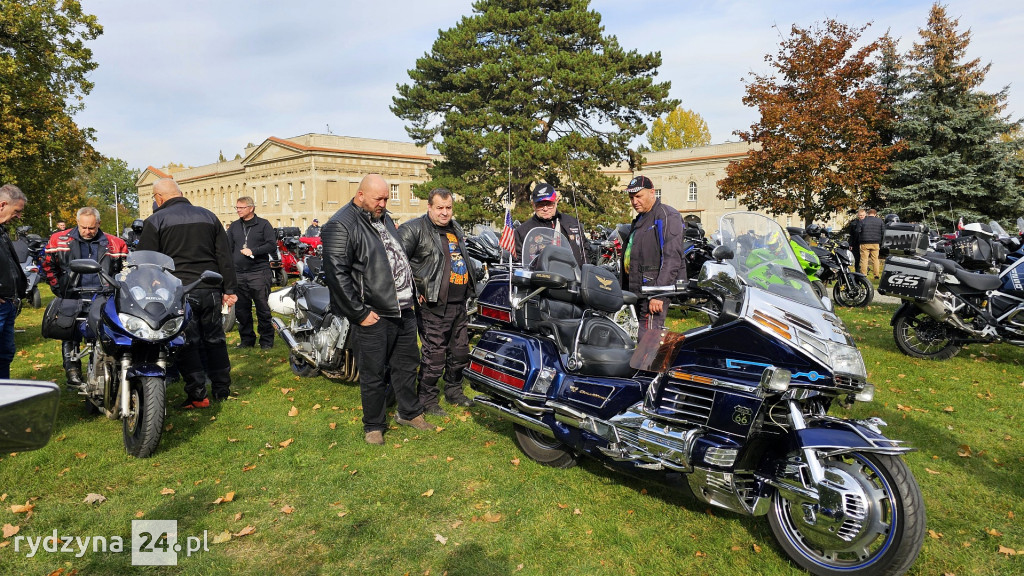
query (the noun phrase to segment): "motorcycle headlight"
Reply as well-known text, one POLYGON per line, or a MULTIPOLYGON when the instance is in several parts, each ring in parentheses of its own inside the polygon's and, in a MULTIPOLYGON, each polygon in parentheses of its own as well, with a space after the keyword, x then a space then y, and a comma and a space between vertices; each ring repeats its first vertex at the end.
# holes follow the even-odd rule
POLYGON ((184 316, 173 318, 165 323, 157 329, 152 328, 142 319, 136 316, 124 313, 119 313, 118 316, 121 323, 127 331, 133 335, 145 340, 155 341, 168 339, 177 334, 180 330, 184 321, 184 316))
POLYGON ((831 343, 830 348, 830 363, 834 372, 851 376, 855 378, 866 380, 867 376, 866 369, 862 356, 857 348, 843 344, 831 343))

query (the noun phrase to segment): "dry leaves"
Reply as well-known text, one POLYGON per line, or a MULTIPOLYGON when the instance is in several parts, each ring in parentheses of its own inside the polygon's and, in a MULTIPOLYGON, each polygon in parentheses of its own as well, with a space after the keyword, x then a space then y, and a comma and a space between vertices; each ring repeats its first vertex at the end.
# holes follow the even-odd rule
POLYGON ((294 442, 294 438, 290 438, 286 440, 279 443, 279 446, 283 448, 287 447, 294 442))
POLYGON ((175 494, 175 490, 170 488, 165 488, 160 491, 161 495, 171 495, 175 494))
POLYGON ((237 533, 232 536, 237 537, 241 537, 245 536, 250 535, 256 531, 255 527, 251 525, 247 525, 247 526, 237 533))
POLYGON ((220 504, 226 502, 232 502, 236 492, 232 491, 226 494, 222 497, 218 497, 212 504, 220 504))
POLYGON ((23 505, 10 505, 10 511, 15 514, 26 513, 31 512, 35 506, 28 501, 23 505))
POLYGON ((934 539, 941 539, 943 534, 939 533, 938 533, 933 530, 929 529, 928 532, 929 536, 934 539))
POLYGON ((292 406, 288 413, 289 418, 290 417, 294 417, 298 415, 299 411, 297 407, 293 406, 292 406))
POLYGON ((431 497, 434 493, 434 489, 430 489, 427 491, 420 495, 426 497, 431 497))
POLYGON ((501 520, 501 514, 495 513, 488 511, 483 514, 482 519, 487 522, 491 523, 495 523, 501 520))
POLYGON ((957 452, 957 455, 964 458, 969 458, 973 456, 971 449, 968 445, 965 444, 960 446, 957 452))
POLYGON ((291 514, 294 512, 295 508, 289 505, 284 505, 279 511, 285 514, 291 514))
POLYGON ((445 537, 439 534, 435 534, 434 536, 434 540, 441 543, 442 545, 446 544, 448 539, 445 537))
POLYGON ((215 544, 219 544, 227 542, 231 540, 232 535, 228 530, 224 530, 224 531, 214 535, 212 538, 212 542, 215 544))
POLYGON ((95 493, 88 493, 83 502, 90 504, 101 503, 105 501, 106 497, 102 495, 95 493))
POLYGON ((12 525, 8 523, 3 525, 2 529, 2 533, 4 538, 8 538, 16 534, 20 531, 20 527, 12 525))

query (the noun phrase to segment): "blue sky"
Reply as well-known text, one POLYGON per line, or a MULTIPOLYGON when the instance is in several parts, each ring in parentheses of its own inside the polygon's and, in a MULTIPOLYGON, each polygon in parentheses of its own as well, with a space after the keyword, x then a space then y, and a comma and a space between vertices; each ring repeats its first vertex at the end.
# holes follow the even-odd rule
MULTIPOLYGON (((91 46, 99 66, 90 79, 96 84, 76 120, 97 130, 96 148, 105 155, 125 159, 131 167, 162 166, 172 161, 194 166, 215 162, 221 150, 229 160, 250 142, 258 143, 270 136, 287 137, 316 132, 410 142, 402 122, 388 110, 397 84, 408 83, 408 71, 430 48, 440 29, 448 29, 473 12, 471 0, 380 0, 372 3, 347 0, 293 0, 285 3, 262 0, 181 0, 171 3, 142 0, 83 0, 84 10, 97 16, 105 31, 91 46)), ((600 13, 607 34, 615 35, 624 48, 663 54, 658 79, 672 81, 671 96, 705 117, 715 143, 737 139, 732 134, 758 120, 755 110, 743 106, 744 82, 751 72, 765 73, 764 55, 774 54, 794 23, 805 28, 831 17, 850 25, 872 24, 864 36, 874 38, 888 30, 901 41, 902 52, 919 39, 918 30, 925 26, 932 1, 679 0, 593 0, 590 7, 600 13)), ((960 1, 947 2, 948 13, 973 33, 968 56, 992 65, 984 88, 992 92, 1010 84, 1008 113, 1015 119, 1024 115, 1023 3, 1018 0, 960 1)))

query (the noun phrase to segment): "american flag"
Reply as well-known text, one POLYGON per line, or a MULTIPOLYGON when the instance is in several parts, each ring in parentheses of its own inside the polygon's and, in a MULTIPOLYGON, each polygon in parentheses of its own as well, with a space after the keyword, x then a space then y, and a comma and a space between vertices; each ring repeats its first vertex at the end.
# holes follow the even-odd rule
POLYGON ((502 231, 499 244, 503 249, 511 253, 513 250, 515 244, 513 223, 510 210, 506 208, 503 231, 502 231))

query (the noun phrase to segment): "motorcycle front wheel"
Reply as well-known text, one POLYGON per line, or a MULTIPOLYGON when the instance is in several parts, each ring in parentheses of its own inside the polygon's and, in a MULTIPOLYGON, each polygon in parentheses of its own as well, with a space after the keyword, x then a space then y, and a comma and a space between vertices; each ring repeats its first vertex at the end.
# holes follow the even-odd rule
POLYGON ((288 286, 288 275, 284 268, 284 267, 273 269, 274 279, 274 284, 280 287, 288 286))
POLYGON ((913 306, 900 313, 893 324, 893 336, 898 349, 905 354, 911 357, 934 360, 942 360, 954 357, 962 347, 953 340, 956 334, 954 329, 948 325, 934 319, 918 308, 913 306))
POLYGON ((838 278, 833 290, 834 300, 840 305, 846 307, 860 307, 868 305, 873 299, 874 293, 874 289, 871 283, 866 277, 860 276, 846 276, 844 280, 842 275, 838 278))
POLYGON ((812 289, 819 300, 823 298, 828 296, 828 292, 826 287, 823 282, 819 280, 815 280, 811 282, 812 289))
POLYGON ((227 333, 231 331, 235 328, 236 322, 236 306, 230 306, 227 313, 222 315, 222 323, 224 332, 227 333))
POLYGON ((129 415, 122 419, 124 444, 128 453, 137 458, 149 457, 155 450, 160 440, 165 413, 166 391, 164 379, 155 377, 140 377, 129 380, 129 415))
POLYGON ((546 466, 564 469, 573 467, 576 462, 576 458, 565 445, 554 439, 519 425, 514 425, 515 441, 522 451, 531 459, 546 466))
POLYGON ((317 368, 312 366, 307 362, 293 352, 289 352, 289 365, 293 373, 297 376, 305 378, 310 377, 314 377, 319 372, 317 368))
POLYGON ((808 572, 820 576, 897 576, 903 574, 911 567, 922 546, 926 528, 926 515, 920 489, 905 462, 894 456, 854 452, 826 458, 822 462, 826 476, 843 498, 835 504, 844 508, 826 516, 824 506, 798 500, 788 500, 778 492, 774 496, 768 520, 774 536, 790 558, 808 572))

